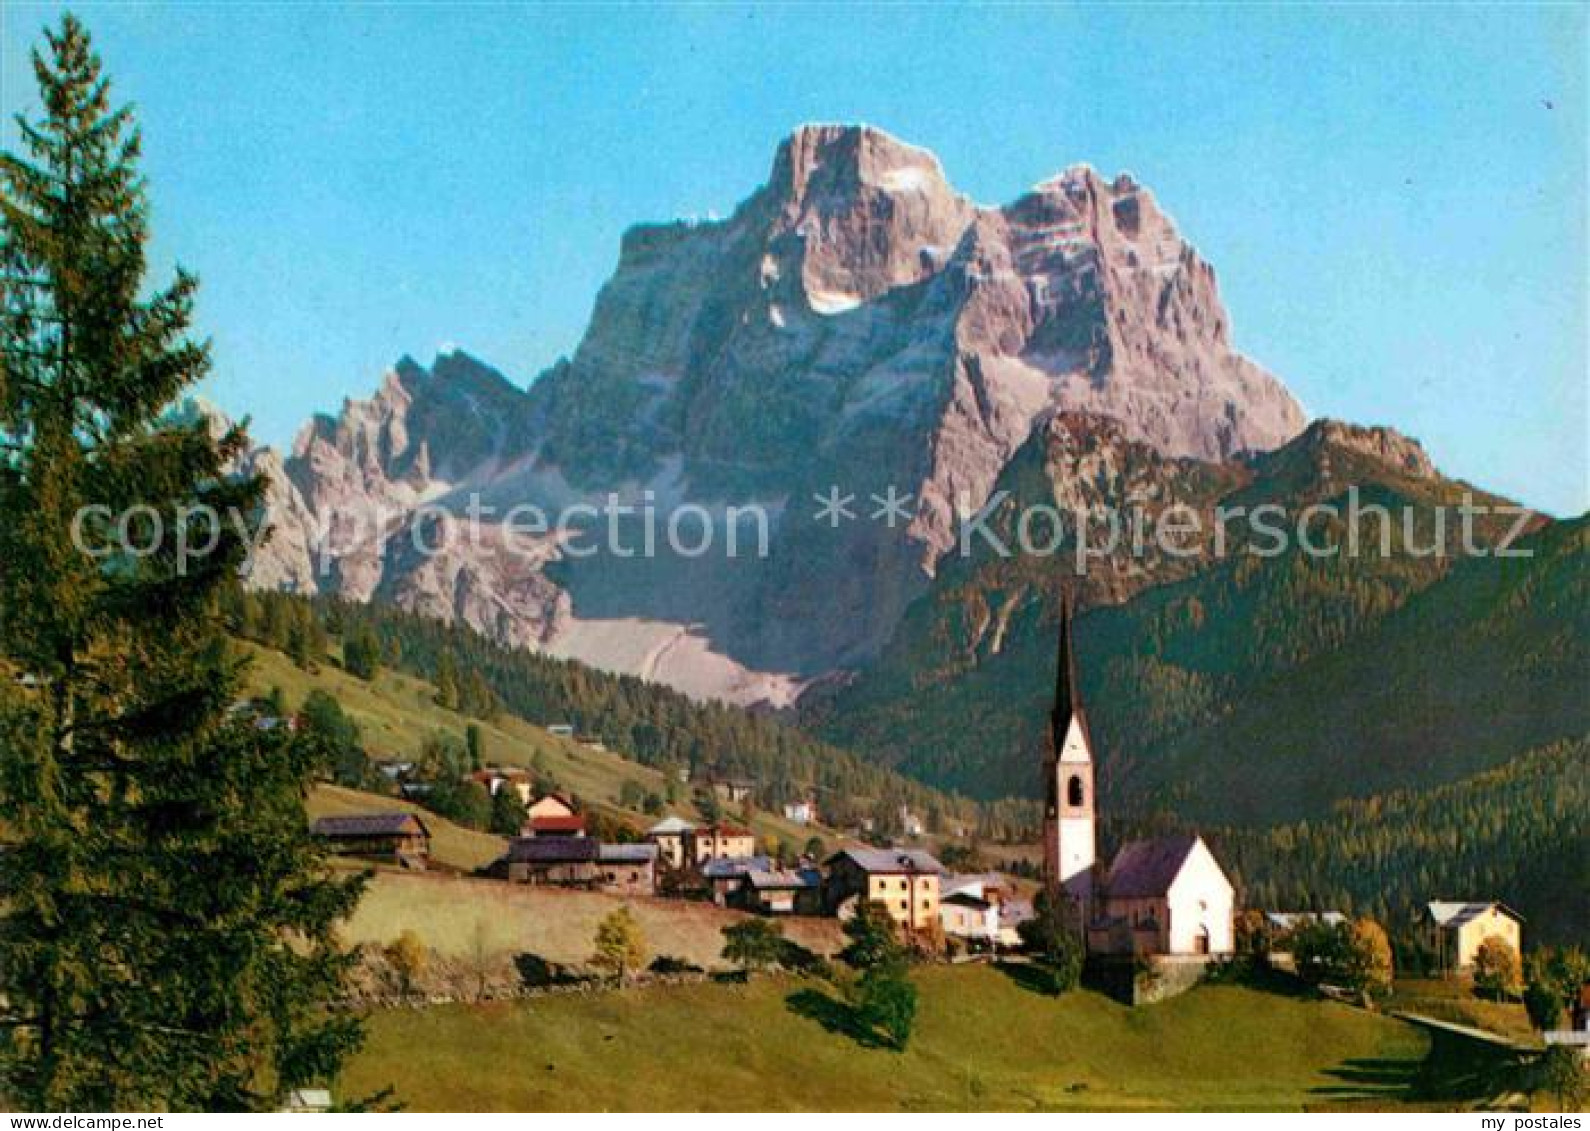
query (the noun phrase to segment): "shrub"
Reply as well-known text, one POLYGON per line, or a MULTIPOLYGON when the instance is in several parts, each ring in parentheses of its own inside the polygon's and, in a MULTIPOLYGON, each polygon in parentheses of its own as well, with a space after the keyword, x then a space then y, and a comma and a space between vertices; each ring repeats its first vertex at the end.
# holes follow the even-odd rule
POLYGON ((695 974, 705 973, 703 968, 684 959, 669 955, 657 955, 647 968, 649 972, 660 975, 695 974))
POLYGON ((1474 967, 1474 986, 1476 991, 1501 999, 1518 997, 1523 988, 1522 966, 1517 951, 1501 937, 1493 935, 1483 940, 1475 954, 1474 967))
POLYGON ((424 976, 429 964, 429 952, 416 932, 407 928, 390 944, 384 949, 384 955, 397 981, 399 994, 405 998, 411 995, 415 986, 424 976))

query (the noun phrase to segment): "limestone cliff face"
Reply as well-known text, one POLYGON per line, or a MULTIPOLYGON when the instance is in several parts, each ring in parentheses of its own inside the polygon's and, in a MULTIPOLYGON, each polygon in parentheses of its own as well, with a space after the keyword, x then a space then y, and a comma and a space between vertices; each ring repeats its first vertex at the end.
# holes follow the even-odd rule
POLYGON ((628 232, 578 350, 522 391, 462 354, 441 358, 431 370, 401 362, 374 396, 306 426, 286 469, 300 500, 326 532, 284 542, 334 546, 335 569, 320 584, 357 599, 382 598, 466 620, 507 641, 579 651, 580 641, 612 638, 579 626, 592 621, 692 627, 700 645, 642 657, 581 656, 711 694, 698 669, 670 671, 668 657, 710 654, 736 687, 766 688, 748 673, 773 673, 788 685, 866 660, 883 646, 954 541, 960 513, 978 506, 1035 427, 1059 411, 1087 411, 1164 456, 1214 460, 1277 447, 1301 431, 1304 416, 1280 382, 1233 350, 1213 274, 1144 189, 1125 176, 1108 181, 1086 167, 1071 168, 1002 208, 980 207, 953 190, 934 156, 868 127, 804 126, 779 145, 766 183, 725 220, 640 226, 628 232), (388 545, 422 504, 457 509, 472 491, 501 506, 648 497, 659 505, 760 503, 771 516, 770 555, 756 562, 571 559, 552 538, 536 541, 533 555, 504 555, 499 537, 428 563, 388 545), (855 497, 859 513, 888 488, 910 498, 904 521, 814 524, 812 496, 834 486, 855 497))

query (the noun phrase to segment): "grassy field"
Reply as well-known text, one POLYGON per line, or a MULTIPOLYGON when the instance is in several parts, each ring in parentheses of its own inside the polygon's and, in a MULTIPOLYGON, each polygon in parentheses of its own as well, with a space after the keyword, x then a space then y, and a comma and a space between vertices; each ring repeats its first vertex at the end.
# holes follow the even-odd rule
MULTIPOLYGON (((600 893, 423 874, 380 873, 343 932, 350 943, 386 943, 412 928, 426 945, 445 957, 470 954, 482 933, 491 952, 502 954, 532 953, 555 963, 580 965, 590 957, 596 924, 619 906, 628 905, 640 923, 652 955, 667 954, 708 968, 721 967, 722 928, 746 916, 705 903, 649 898, 628 898, 600 893)), ((830 919, 786 919, 786 935, 808 948, 827 953, 839 947, 838 922, 830 919)))
POLYGON ((866 1047, 824 1024, 823 984, 775 979, 544 998, 527 1002, 380 1012, 371 1019, 369 1042, 338 1087, 344 1095, 362 1095, 389 1085, 411 1110, 557 1110, 1290 1109, 1349 1106, 1466 1106, 1430 1091, 1441 1050, 1416 1028, 1349 1007, 1237 987, 1207 986, 1160 1005, 1135 1010, 1084 990, 1057 1000, 1024 989, 1003 972, 983 966, 921 969, 914 976, 923 993, 917 1031, 904 1054, 866 1047))
POLYGON ((1529 1020, 1527 1012, 1521 1003, 1489 1001, 1476 997, 1469 978, 1448 979, 1397 979, 1393 994, 1384 1007, 1388 1010, 1403 1010, 1436 1019, 1487 1030, 1522 1044, 1540 1046, 1541 1038, 1529 1020))
MULTIPOLYGON (((667 785, 661 772, 627 759, 617 752, 591 749, 552 734, 524 719, 505 713, 492 722, 476 720, 436 705, 434 687, 427 682, 386 668, 370 683, 345 674, 330 657, 311 673, 297 666, 285 654, 250 643, 239 644, 250 658, 249 687, 257 695, 279 686, 291 707, 301 704, 310 691, 318 688, 333 696, 360 728, 364 744, 374 759, 414 759, 429 736, 439 732, 461 739, 470 722, 481 726, 486 760, 491 764, 527 767, 537 758, 561 787, 576 794, 583 804, 642 830, 659 819, 619 806, 620 791, 627 780, 637 782, 646 792, 664 794, 667 785)), ((752 828, 761 838, 776 837, 801 847, 814 833, 835 844, 839 838, 832 829, 798 826, 777 815, 758 812, 752 819, 752 828)), ((669 810, 692 820, 700 817, 694 806, 686 798, 669 810)))

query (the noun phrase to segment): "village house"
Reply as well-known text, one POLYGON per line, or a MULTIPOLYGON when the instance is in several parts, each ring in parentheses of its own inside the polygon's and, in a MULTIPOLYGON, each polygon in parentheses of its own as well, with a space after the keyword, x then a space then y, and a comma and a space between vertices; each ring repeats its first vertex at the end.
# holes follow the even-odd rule
POLYGON ((411 761, 397 760, 377 760, 374 764, 379 772, 390 781, 395 783, 403 780, 412 774, 415 769, 415 763, 411 761))
POLYGON ((600 886, 605 890, 621 894, 650 895, 656 891, 656 864, 658 856, 657 846, 649 843, 637 844, 604 844, 599 845, 597 859, 600 886))
POLYGON ((416 814, 404 811, 386 812, 323 817, 314 821, 311 827, 313 835, 327 840, 333 853, 379 860, 389 860, 410 867, 423 868, 429 856, 430 833, 423 820, 416 814))
POLYGON ((1475 956, 1483 942, 1490 937, 1499 937, 1517 953, 1522 954, 1521 939, 1522 917, 1502 903, 1491 901, 1468 902, 1432 901, 1426 907, 1426 921, 1441 970, 1446 972, 1461 971, 1472 968, 1475 956))
POLYGON ((943 895, 940 902, 941 924, 947 937, 961 939, 974 944, 996 945, 1000 937, 1000 921, 998 904, 969 890, 962 890, 943 895))
POLYGON ((1234 952, 1234 889, 1202 838, 1193 833, 1131 841, 1119 851, 1104 881, 1103 899, 1096 901, 1097 914, 1087 930, 1090 951, 1118 955, 1224 955, 1234 952))
POLYGON ((731 804, 741 804, 751 797, 755 788, 755 782, 750 780, 713 777, 708 780, 709 789, 721 801, 731 804))
POLYGON ((600 846, 596 840, 586 837, 537 837, 516 837, 510 840, 507 853, 491 866, 489 874, 515 882, 539 885, 594 887, 599 881, 598 862, 600 846))
POLYGON ((823 905, 828 912, 846 918, 853 914, 857 903, 863 901, 882 904, 893 919, 910 933, 940 927, 939 882, 944 869, 932 855, 922 850, 886 849, 856 847, 842 850, 829 858, 823 889, 823 905))
POLYGON ((943 875, 940 880, 940 902, 941 924, 947 936, 980 945, 1015 945, 1020 942, 1015 926, 1031 916, 1030 904, 1020 904, 1008 910, 1011 904, 1008 881, 996 874, 943 875))
POLYGON ((742 877, 738 902, 748 910, 768 915, 783 914, 817 915, 821 913, 821 873, 811 867, 794 870, 749 871, 742 877))
POLYGON ((586 818, 576 811, 570 798, 556 794, 549 794, 530 802, 526 809, 526 819, 521 830, 521 836, 572 837, 584 836, 586 832, 586 818))
POLYGON ((769 872, 772 868, 772 860, 766 856, 748 856, 722 857, 708 860, 701 865, 700 873, 712 901, 719 906, 727 906, 737 903, 742 893, 742 881, 748 874, 769 872))
POLYGON ((748 829, 725 822, 716 822, 709 825, 692 829, 686 835, 688 858, 692 865, 699 867, 709 861, 716 860, 750 857, 756 853, 755 835, 748 829))
POLYGON ((677 816, 669 816, 647 830, 646 838, 658 847, 660 863, 667 868, 678 870, 685 867, 687 860, 687 840, 697 826, 677 816))
POLYGON ((467 774, 467 779, 481 785, 494 798, 501 789, 508 788, 514 791, 522 804, 529 805, 533 796, 533 784, 531 776, 523 770, 489 767, 467 774))
POLYGON ((817 814, 815 804, 810 800, 802 800, 794 802, 786 803, 782 809, 785 819, 799 825, 814 824, 817 820, 817 814))

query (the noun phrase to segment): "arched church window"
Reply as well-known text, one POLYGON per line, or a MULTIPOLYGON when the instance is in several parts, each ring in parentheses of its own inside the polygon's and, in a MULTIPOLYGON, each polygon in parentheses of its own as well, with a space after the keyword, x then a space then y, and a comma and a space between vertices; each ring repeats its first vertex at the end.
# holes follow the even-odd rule
POLYGON ((1084 802, 1084 788, 1080 776, 1073 776, 1068 779, 1067 792, 1067 804, 1074 807, 1082 806, 1084 802))

